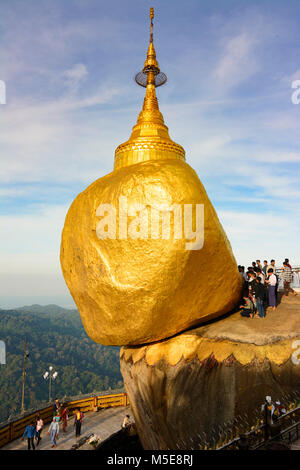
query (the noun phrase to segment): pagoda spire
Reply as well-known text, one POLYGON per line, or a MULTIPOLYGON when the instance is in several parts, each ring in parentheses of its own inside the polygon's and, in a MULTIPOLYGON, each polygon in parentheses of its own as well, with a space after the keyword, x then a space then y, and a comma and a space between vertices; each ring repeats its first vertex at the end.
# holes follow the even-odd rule
POLYGON ((142 109, 138 116, 137 123, 133 128, 132 133, 128 141, 118 146, 115 152, 115 160, 114 169, 150 160, 171 159, 178 158, 185 161, 185 151, 181 146, 172 141, 169 135, 168 129, 160 112, 155 88, 164 84, 167 80, 167 76, 161 72, 156 57, 156 53, 153 41, 153 26, 154 10, 151 6, 150 11, 150 40, 144 65, 143 70, 136 75, 135 80, 139 85, 145 87, 146 91, 142 109))

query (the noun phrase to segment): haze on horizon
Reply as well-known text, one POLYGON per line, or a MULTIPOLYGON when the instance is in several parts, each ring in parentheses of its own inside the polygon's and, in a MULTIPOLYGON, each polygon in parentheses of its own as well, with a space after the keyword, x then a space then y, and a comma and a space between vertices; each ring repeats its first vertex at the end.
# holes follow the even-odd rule
POLYGON ((185 148, 187 161, 196 171, 205 187, 231 243, 237 262, 246 266, 256 259, 275 259, 278 267, 287 256, 293 265, 300 265, 299 199, 300 195, 300 106, 292 103, 292 82, 300 80, 299 5, 298 0, 250 0, 180 1, 114 0, 110 2, 90 0, 2 0, 0 23, 2 35, 0 60, 1 80, 5 81, 7 93, 6 104, 0 106, 0 120, 2 131, 0 138, 1 165, 0 170, 0 308, 52 303, 73 309, 74 304, 62 276, 59 261, 60 236, 67 210, 74 198, 90 184, 113 169, 114 149, 129 137, 143 102, 144 90, 135 84, 132 77, 143 67, 149 36, 149 6, 155 7, 154 39, 159 65, 168 76, 168 83, 157 90, 160 108, 173 140, 185 148))

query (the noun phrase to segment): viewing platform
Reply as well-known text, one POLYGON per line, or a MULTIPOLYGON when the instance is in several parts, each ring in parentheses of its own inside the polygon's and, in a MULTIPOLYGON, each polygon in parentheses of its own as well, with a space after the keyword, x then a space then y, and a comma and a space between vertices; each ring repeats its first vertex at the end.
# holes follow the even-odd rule
MULTIPOLYGON (((95 412, 89 412, 85 414, 82 425, 80 437, 76 439, 75 435, 74 420, 74 415, 68 421, 67 431, 63 433, 60 425, 60 429, 59 437, 57 440, 57 447, 54 449, 51 448, 52 445, 50 437, 47 433, 50 423, 46 424, 42 432, 42 439, 38 447, 37 445, 35 450, 72 450, 72 447, 82 439, 91 435, 94 434, 100 437, 102 442, 113 434, 121 429, 122 423, 125 415, 131 413, 129 404, 128 406, 105 409, 95 412)), ((3 450, 27 450, 27 439, 21 440, 21 437, 0 448, 3 450)), ((85 442, 83 445, 79 446, 77 450, 93 450, 92 446, 85 442)))
POLYGON ((111 393, 106 395, 92 396, 66 402, 69 410, 69 418, 66 432, 62 432, 62 424, 60 424, 60 430, 56 448, 52 449, 51 439, 47 432, 53 417, 53 405, 49 406, 26 415, 6 424, 0 428, 0 450, 27 450, 27 437, 22 441, 22 436, 26 427, 30 422, 35 420, 35 416, 39 413, 44 422, 44 427, 41 435, 42 439, 36 450, 90 450, 94 449, 84 441, 93 434, 98 435, 102 442, 121 429, 124 418, 126 414, 131 414, 129 402, 126 393, 111 393), (77 406, 84 414, 80 437, 76 439, 75 435, 74 420, 74 413, 77 406))

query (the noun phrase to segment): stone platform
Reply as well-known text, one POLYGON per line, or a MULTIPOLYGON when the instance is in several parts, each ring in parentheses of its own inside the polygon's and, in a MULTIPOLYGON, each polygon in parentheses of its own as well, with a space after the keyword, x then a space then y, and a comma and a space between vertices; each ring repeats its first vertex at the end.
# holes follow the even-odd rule
MULTIPOLYGON (((116 432, 120 430, 124 418, 126 414, 132 415, 130 406, 125 407, 119 407, 103 409, 97 412, 91 412, 85 413, 81 431, 81 438, 94 434, 98 435, 102 441, 106 439, 116 432)), ((74 416, 71 416, 68 421, 67 432, 64 434, 60 428, 59 438, 57 441, 57 447, 53 450, 50 437, 47 433, 50 423, 46 424, 42 433, 42 440, 36 450, 49 450, 53 451, 62 450, 71 450, 74 444, 78 443, 78 439, 75 437, 74 416)), ((2 447, 1 450, 27 450, 27 438, 23 441, 19 438, 2 447)), ((79 450, 93 450, 93 448, 87 443, 77 449, 79 450)))
POLYGON ((259 409, 266 395, 270 395, 274 399, 282 398, 286 394, 300 389, 300 350, 300 309, 300 296, 283 299, 275 311, 268 309, 266 319, 257 318, 251 319, 243 317, 237 312, 227 317, 185 332, 167 340, 138 347, 124 347, 121 351, 121 369, 142 444, 147 449, 167 449, 186 448, 186 442, 195 442, 198 433, 215 428, 245 413, 251 414, 255 410, 259 409))

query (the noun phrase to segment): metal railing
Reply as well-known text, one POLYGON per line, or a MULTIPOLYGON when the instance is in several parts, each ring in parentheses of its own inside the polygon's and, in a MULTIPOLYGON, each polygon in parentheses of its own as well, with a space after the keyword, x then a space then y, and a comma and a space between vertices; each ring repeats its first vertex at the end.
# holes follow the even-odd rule
MULTIPOLYGON (((179 450, 183 449, 196 450, 237 450, 241 434, 246 435, 250 448, 254 448, 257 445, 264 442, 265 436, 264 414, 260 406, 256 406, 251 410, 235 416, 229 421, 216 423, 208 427, 198 428, 193 435, 183 436, 177 439, 173 447, 179 450)), ((278 419, 282 429, 286 429, 300 422, 300 391, 296 390, 277 398, 283 403, 288 411, 278 419)), ((276 431, 276 424, 272 428, 272 436, 276 431)))
MULTIPOLYGON (((300 439, 300 421, 296 423, 285 429, 269 439, 267 442, 269 443, 270 442, 280 440, 286 442, 290 445, 291 444, 299 439, 300 439)), ((253 450, 256 450, 265 446, 266 442, 265 441, 261 443, 260 443, 256 446, 255 446, 253 450)))
MULTIPOLYGON (((127 406, 129 402, 126 392, 114 393, 97 395, 96 393, 85 398, 80 398, 68 400, 63 400, 64 404, 68 407, 70 416, 74 414, 76 408, 79 408, 83 412, 96 411, 100 408, 104 408, 120 406, 127 406)), ((51 421, 53 417, 53 405, 48 405, 47 407, 38 409, 19 418, 0 426, 0 447, 1 447, 23 435, 26 426, 32 422, 38 414, 43 420, 45 424, 51 421)))
MULTIPOLYGON (((296 438, 297 438, 300 426, 300 406, 297 407, 288 412, 283 415, 278 419, 277 424, 284 428, 281 432, 273 436, 268 440, 276 440, 280 435, 284 435, 286 433, 291 433, 291 429, 297 429, 296 438)), ((256 427, 249 432, 243 433, 246 437, 249 443, 251 449, 257 449, 264 446, 266 442, 264 435, 265 424, 256 427)), ((240 439, 239 437, 234 439, 221 446, 216 448, 216 450, 237 450, 240 439)), ((289 435, 292 437, 292 434, 289 435)))

